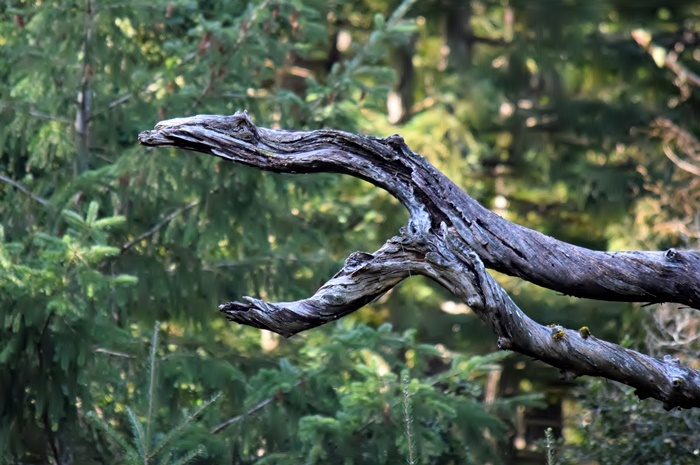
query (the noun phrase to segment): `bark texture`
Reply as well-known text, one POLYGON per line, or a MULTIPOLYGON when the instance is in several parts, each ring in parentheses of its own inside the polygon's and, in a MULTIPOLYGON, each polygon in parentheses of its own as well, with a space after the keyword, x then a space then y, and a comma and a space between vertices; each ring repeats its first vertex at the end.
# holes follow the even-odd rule
POLYGON ((485 266, 567 294, 585 298, 637 302, 674 302, 700 308, 700 256, 694 252, 671 249, 664 252, 603 252, 577 247, 507 221, 482 206, 408 147, 397 134, 384 139, 331 130, 301 131, 272 130, 255 126, 246 112, 228 116, 205 115, 162 121, 152 130, 138 135, 143 145, 197 151, 264 170, 288 173, 336 172, 356 176, 390 192, 410 211, 410 221, 400 236, 391 239, 375 253, 354 252, 346 261, 344 267, 310 298, 294 302, 270 303, 251 298, 219 307, 230 320, 290 336, 347 315, 377 298, 410 275, 422 274, 435 280, 472 308, 498 337, 499 347, 532 356, 559 368, 567 380, 582 375, 600 376, 636 387, 639 398, 653 397, 663 402, 666 408, 700 406, 700 372, 682 366, 678 360, 668 357, 661 360, 597 339, 585 327, 578 331, 540 325, 527 317, 485 270, 485 266))

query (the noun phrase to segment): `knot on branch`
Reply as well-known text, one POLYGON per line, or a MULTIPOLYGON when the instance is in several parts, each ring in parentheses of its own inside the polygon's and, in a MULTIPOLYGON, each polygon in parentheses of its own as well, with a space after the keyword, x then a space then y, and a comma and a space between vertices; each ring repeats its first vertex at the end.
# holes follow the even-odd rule
POLYGON ((668 261, 675 262, 679 261, 680 256, 677 250, 673 248, 671 248, 666 251, 665 256, 668 261))
POLYGON ((346 259, 344 268, 349 271, 352 271, 363 266, 366 263, 375 257, 370 253, 359 251, 350 254, 346 259))
POLYGON ((220 130, 237 139, 249 142, 254 142, 259 141, 260 137, 258 129, 251 119, 247 111, 237 112, 226 119, 220 120, 215 120, 210 124, 209 128, 216 130, 220 130), (215 125, 218 124, 224 124, 224 127, 220 128, 215 125))
POLYGON ((385 140, 388 145, 397 152, 398 155, 404 155, 408 151, 410 151, 403 138, 403 137, 397 134, 395 134, 386 138, 385 140))
POLYGON ((220 132, 236 139, 251 143, 260 141, 260 133, 248 114, 246 110, 238 111, 230 116, 208 118, 208 115, 202 115, 201 127, 220 132))
POLYGON ((510 339, 506 337, 500 336, 497 340, 497 347, 501 350, 509 350, 513 347, 513 343, 510 339))

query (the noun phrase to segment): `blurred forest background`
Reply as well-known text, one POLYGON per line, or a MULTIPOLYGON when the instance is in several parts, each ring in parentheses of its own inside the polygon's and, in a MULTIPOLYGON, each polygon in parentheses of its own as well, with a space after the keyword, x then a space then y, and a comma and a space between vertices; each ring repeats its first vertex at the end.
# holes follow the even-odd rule
MULTIPOLYGON (((406 212, 385 193, 359 180, 331 175, 292 176, 264 173, 197 154, 140 148, 136 136, 162 119, 204 113, 229 114, 246 108, 259 126, 295 129, 333 128, 381 136, 400 133, 410 145, 486 206, 509 219, 566 241, 600 250, 698 248, 700 237, 700 77, 700 5, 697 1, 627 0, 346 0, 7 0, 0 5, 0 461, 8 463, 96 464, 159 463, 234 464, 692 464, 700 459, 700 416, 696 411, 664 412, 656 401, 640 402, 622 385, 589 379, 560 382, 557 371, 526 358, 496 351, 495 338, 469 310, 427 279, 412 278, 378 302, 334 324, 284 340, 266 332, 229 324, 217 311, 218 304, 248 295, 288 301, 310 295, 355 250, 373 251, 407 222, 406 212), (556 458, 547 458, 541 441, 550 426, 558 441, 556 458)), ((672 306, 645 306, 571 299, 506 276, 497 276, 519 305, 539 322, 590 328, 596 335, 660 356, 672 354, 698 369, 698 311, 672 306)))

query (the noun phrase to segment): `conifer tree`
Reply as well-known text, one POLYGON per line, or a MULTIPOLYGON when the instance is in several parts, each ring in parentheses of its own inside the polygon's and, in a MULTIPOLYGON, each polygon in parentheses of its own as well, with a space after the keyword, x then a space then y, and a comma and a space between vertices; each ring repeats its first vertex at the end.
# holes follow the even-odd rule
MULTIPOLYGON (((7 462, 118 463, 124 459, 117 444, 87 417, 96 413, 125 438, 133 426, 125 411, 142 412, 153 325, 161 321, 153 437, 162 438, 182 424, 182 409, 192 412, 220 391, 215 408, 206 409, 172 453, 175 461, 203 447, 200 463, 295 463, 347 458, 354 463, 395 463, 409 457, 404 416, 404 390, 411 396, 414 454, 418 461, 496 462, 516 403, 531 400, 503 398, 484 406, 485 371, 501 373, 495 361, 516 368, 523 360, 470 359, 466 354, 491 352, 479 323, 430 282, 413 280, 350 321, 288 341, 226 324, 215 316, 218 303, 247 294, 290 300, 305 296, 335 272, 349 251, 379 246, 407 220, 394 201, 362 182, 332 175, 293 178, 267 175, 243 167, 232 173, 216 161, 183 154, 149 157, 137 145, 136 134, 159 120, 198 113, 228 114, 247 108, 260 125, 301 129, 328 127, 385 136, 400 132, 412 146, 483 203, 509 218, 562 239, 597 248, 660 248, 688 244, 687 228, 663 235, 649 227, 659 216, 672 225, 678 216, 688 225, 695 220, 687 211, 672 215, 689 197, 673 198, 653 188, 663 181, 686 187, 689 181, 658 161, 665 143, 678 155, 686 154, 648 125, 663 116, 691 135, 696 129, 696 97, 670 68, 656 68, 651 53, 632 40, 630 31, 643 27, 655 45, 669 51, 681 39, 687 41, 677 60, 693 69, 693 1, 630 4, 625 2, 507 2, 258 0, 254 1, 130 0, 10 1, 0 7, 0 168, 0 391, 0 449, 7 462), (402 111, 398 119, 387 119, 387 98, 392 92, 402 111), (400 375, 408 366, 410 380, 407 390, 400 375), (493 442, 481 439, 486 427, 493 442), (380 324, 392 321, 395 333, 380 324)), ((500 278, 523 306, 542 308, 537 319, 569 325, 580 312, 597 334, 612 336, 621 328, 638 337, 639 324, 618 306, 568 300, 566 317, 550 294, 500 278)), ((538 372, 529 382, 545 379, 552 372, 538 372)))

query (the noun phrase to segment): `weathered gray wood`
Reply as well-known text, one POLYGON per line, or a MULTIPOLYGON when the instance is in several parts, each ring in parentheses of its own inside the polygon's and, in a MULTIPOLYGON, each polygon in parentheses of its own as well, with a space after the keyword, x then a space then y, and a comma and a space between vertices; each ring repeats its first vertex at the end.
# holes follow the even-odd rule
POLYGON ((700 255, 672 249, 665 252, 598 252, 575 246, 509 222, 481 206, 420 156, 411 151, 398 135, 383 139, 330 130, 303 132, 271 130, 255 126, 245 112, 229 116, 203 115, 164 121, 138 136, 144 146, 174 147, 201 152, 264 170, 289 173, 334 172, 356 176, 390 192, 409 210, 410 220, 401 237, 391 239, 375 254, 353 253, 343 268, 309 299, 275 304, 247 297, 245 303, 231 302, 220 307, 229 319, 289 336, 341 317, 365 305, 411 274, 422 274, 437 281, 470 306, 499 337, 499 347, 530 355, 561 369, 567 379, 586 374, 616 380, 635 387, 640 398, 653 397, 664 402, 665 408, 700 406, 700 374, 681 365, 674 359, 659 360, 595 338, 584 329, 578 332, 559 327, 547 328, 529 319, 485 271, 483 265, 566 294, 590 298, 621 301, 676 302, 698 308, 700 300, 700 255))

